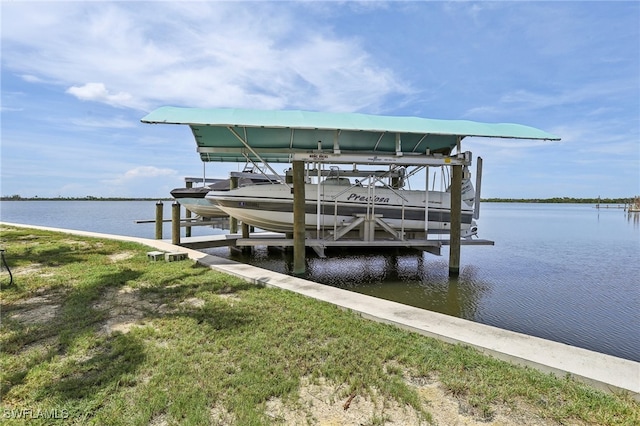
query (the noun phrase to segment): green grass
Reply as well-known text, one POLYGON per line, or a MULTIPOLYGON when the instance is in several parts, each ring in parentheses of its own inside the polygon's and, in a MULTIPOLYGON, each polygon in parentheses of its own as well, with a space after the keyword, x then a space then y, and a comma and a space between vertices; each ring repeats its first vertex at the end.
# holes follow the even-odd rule
MULTIPOLYGON (((603 393, 569 379, 560 379, 484 356, 469 347, 449 344, 364 319, 329 304, 281 290, 260 287, 188 262, 151 262, 146 258, 147 247, 135 244, 3 226, 0 243, 6 248, 6 257, 14 275, 14 285, 7 288, 8 275, 2 274, 0 414, 7 423, 52 424, 147 425, 161 418, 167 424, 205 425, 217 423, 212 411, 225 412, 240 425, 270 425, 265 409, 268 400, 278 398, 295 404, 303 376, 314 382, 323 379, 340 387, 335 402, 341 405, 352 395, 369 395, 373 393, 415 409, 425 421, 430 419, 429 407, 406 378, 438 379, 450 394, 462 400, 476 418, 490 420, 497 405, 520 407, 523 403, 538 415, 567 425, 578 419, 588 424, 631 425, 640 424, 640 405, 628 396, 603 393), (105 328, 115 317, 137 326, 106 334, 105 328), (25 420, 10 419, 20 413, 31 417, 25 420), (56 414, 63 419, 44 418, 56 414), (126 254, 116 260, 113 254, 126 254)), ((368 424, 385 424, 385 414, 374 413, 368 424)))

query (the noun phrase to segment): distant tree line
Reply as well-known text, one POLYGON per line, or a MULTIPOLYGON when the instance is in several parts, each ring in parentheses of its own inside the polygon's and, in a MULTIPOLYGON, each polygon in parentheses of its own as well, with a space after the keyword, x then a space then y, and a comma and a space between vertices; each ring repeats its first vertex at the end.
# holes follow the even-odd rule
POLYGON ((552 198, 536 198, 532 199, 502 198, 492 198, 480 199, 484 202, 502 202, 525 203, 566 203, 589 204, 629 204, 633 199, 633 197, 627 198, 583 198, 561 197, 554 197, 552 198))
POLYGON ((16 194, 9 196, 4 196, 0 197, 0 201, 156 201, 161 200, 165 201, 172 200, 172 198, 147 198, 117 197, 98 197, 94 196, 76 197, 64 197, 60 196, 56 197, 40 197, 36 196, 32 197, 23 197, 16 194))

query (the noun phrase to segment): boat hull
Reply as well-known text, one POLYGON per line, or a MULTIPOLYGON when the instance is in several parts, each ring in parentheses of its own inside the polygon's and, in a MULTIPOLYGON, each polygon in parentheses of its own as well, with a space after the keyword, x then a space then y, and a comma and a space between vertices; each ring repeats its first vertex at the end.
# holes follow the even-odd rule
POLYGON ((176 200, 186 209, 199 216, 205 218, 213 218, 226 217, 229 215, 223 211, 217 205, 213 204, 204 198, 181 198, 176 200))
MULTIPOLYGON (((407 232, 425 232, 425 191, 392 190, 384 187, 371 188, 355 186, 351 187, 320 185, 307 184, 305 188, 305 228, 309 231, 321 229, 336 229, 346 226, 359 217, 378 218, 395 230, 407 232), (320 215, 318 215, 318 199, 320 199, 320 215)), ((285 185, 258 185, 248 188, 241 188, 229 191, 210 191, 205 198, 217 206, 227 214, 247 224, 270 231, 288 233, 293 231, 293 198, 290 188, 285 185)), ((450 210, 450 194, 446 192, 429 191, 428 232, 449 232, 451 219, 450 210)), ((463 234, 472 230, 475 226, 472 219, 474 203, 467 201, 462 203, 461 227, 463 234)))

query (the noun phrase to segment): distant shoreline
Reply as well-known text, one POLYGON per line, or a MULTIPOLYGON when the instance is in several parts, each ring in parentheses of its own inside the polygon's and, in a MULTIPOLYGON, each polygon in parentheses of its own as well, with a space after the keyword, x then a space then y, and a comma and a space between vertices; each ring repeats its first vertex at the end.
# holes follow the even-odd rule
POLYGON ((581 198, 559 197, 555 197, 551 198, 542 199, 538 198, 527 199, 497 198, 493 198, 481 199, 481 202, 491 202, 514 203, 531 203, 562 204, 599 204, 603 205, 612 204, 618 204, 622 205, 631 203, 633 201, 633 197, 627 198, 581 198))

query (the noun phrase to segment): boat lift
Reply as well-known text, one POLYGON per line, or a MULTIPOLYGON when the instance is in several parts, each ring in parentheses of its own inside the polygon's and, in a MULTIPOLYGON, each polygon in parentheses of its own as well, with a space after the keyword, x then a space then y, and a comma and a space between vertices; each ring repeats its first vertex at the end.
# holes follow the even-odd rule
MULTIPOLYGON (((309 155, 309 160, 316 160, 312 163, 315 168, 307 171, 307 176, 317 175, 318 182, 324 177, 330 177, 337 174, 343 177, 357 177, 364 178, 356 183, 368 187, 367 205, 366 214, 356 214, 350 222, 339 224, 334 220, 334 227, 325 233, 320 224, 320 218, 322 214, 331 216, 331 212, 321 212, 321 202, 317 203, 317 220, 316 235, 305 234, 305 243, 316 251, 319 256, 324 257, 324 248, 335 246, 359 246, 402 247, 413 248, 439 255, 442 245, 450 245, 452 240, 459 240, 461 245, 494 245, 493 241, 472 238, 475 232, 460 236, 460 225, 451 225, 451 229, 458 229, 458 235, 451 231, 443 233, 451 234, 450 239, 437 238, 433 239, 429 238, 430 232, 428 228, 429 203, 429 166, 460 165, 466 170, 471 163, 471 152, 466 152, 453 158, 440 155, 411 160, 390 166, 388 171, 377 171, 357 170, 356 166, 367 160, 359 156, 349 156, 341 158, 324 154, 320 151, 309 155), (404 205, 402 210, 403 218, 399 229, 389 224, 381 214, 376 214, 376 200, 375 193, 378 182, 406 201, 400 190, 404 180, 422 170, 425 172, 425 227, 423 232, 419 233, 414 232, 408 233, 404 231, 404 205), (332 164, 349 163, 354 164, 354 170, 322 170, 323 161, 332 164), (414 170, 407 175, 405 166, 415 166, 414 170), (392 181, 387 184, 386 179, 392 181)), ((473 217, 478 219, 479 203, 479 194, 477 194, 473 217)), ((337 202, 335 197, 331 200, 322 200, 334 202, 333 217, 337 217, 337 202)), ((478 162, 478 172, 477 176, 481 176, 482 158, 478 162)), ((318 187, 317 200, 321 200, 321 184, 318 187)), ((237 244, 251 244, 245 238, 237 244)), ((353 186, 347 186, 339 195, 349 190, 353 186)), ((452 219, 460 215, 452 210, 452 219)), ((390 159, 381 159, 383 164, 390 159)), ((459 210, 461 203, 456 203, 459 210)), ((477 179, 476 186, 481 183, 477 179)))
MULTIPOLYGON (((189 126, 196 141, 198 153, 202 161, 259 162, 275 176, 271 163, 288 163, 293 166, 282 182, 291 187, 293 194, 294 233, 272 245, 293 245, 294 259, 293 272, 298 275, 305 272, 305 246, 321 249, 330 246, 373 245, 414 247, 438 254, 442 245, 449 244, 449 275, 458 276, 461 244, 494 244, 485 240, 461 238, 461 194, 464 169, 471 166, 471 152, 462 152, 461 143, 465 137, 553 140, 560 140, 556 136, 531 127, 508 123, 494 124, 457 120, 434 120, 415 117, 399 117, 295 111, 269 111, 234 109, 209 109, 162 107, 142 118, 141 122, 155 124, 180 124, 189 126), (389 166, 391 170, 403 167, 425 167, 425 190, 428 198, 429 167, 451 167, 451 215, 449 240, 430 240, 427 228, 421 238, 409 238, 400 230, 389 227, 382 217, 376 217, 374 204, 363 217, 357 217, 349 224, 333 230, 333 238, 322 237, 318 228, 315 237, 308 236, 305 227, 305 171, 311 163, 321 177, 323 165, 344 164, 389 166), (344 238, 357 228, 360 233, 360 240, 344 238), (384 239, 377 238, 380 233, 386 234, 384 239)), ((272 243, 264 239, 248 238, 248 228, 243 225, 243 238, 236 240, 238 245, 260 244, 267 245, 272 243)), ((479 215, 480 183, 478 179, 476 186, 474 217, 479 215)), ((479 157, 477 177, 481 175, 481 161, 479 157)), ((378 176, 367 177, 370 182, 377 181, 378 176)), ((425 218, 428 214, 428 203, 426 203, 425 218)))

